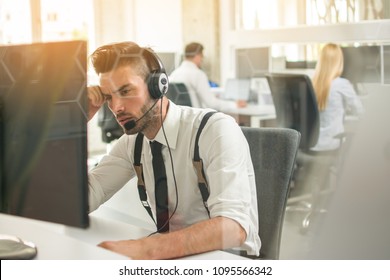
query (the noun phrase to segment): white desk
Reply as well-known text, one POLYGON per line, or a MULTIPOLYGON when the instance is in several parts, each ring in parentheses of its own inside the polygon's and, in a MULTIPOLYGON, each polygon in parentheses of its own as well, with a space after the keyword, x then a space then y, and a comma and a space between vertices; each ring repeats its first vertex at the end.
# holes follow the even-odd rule
POLYGON ((262 105, 248 104, 248 106, 243 108, 237 108, 221 109, 221 111, 227 114, 232 114, 237 115, 246 116, 250 117, 250 126, 253 127, 259 127, 260 125, 260 121, 263 120, 268 120, 275 119, 276 117, 275 107, 272 105, 262 105))
MULTIPOLYGON (((45 222, 14 216, 4 214, 0 214, 0 233, 15 236, 34 243, 38 249, 38 254, 35 259, 42 260, 94 260, 101 259, 124 260, 129 259, 123 256, 96 246, 96 245, 105 240, 122 240, 142 237, 150 233, 150 230, 144 229, 119 221, 115 221, 96 216, 91 216, 89 229, 81 229, 45 222)), ((246 259, 237 255, 221 251, 214 251, 212 252, 186 257, 181 259, 194 259, 219 260, 246 259)))
MULTIPOLYGON (((98 247, 95 244, 87 243, 72 237, 66 234, 67 227, 60 225, 33 220, 4 214, 0 214, 0 234, 14 235, 27 241, 31 241, 37 246, 38 254, 35 259, 44 260, 79 260, 88 259, 92 260, 101 259, 114 259, 121 260, 126 259, 126 257, 120 255, 98 247)), ((85 231, 91 231, 91 229, 85 231)))

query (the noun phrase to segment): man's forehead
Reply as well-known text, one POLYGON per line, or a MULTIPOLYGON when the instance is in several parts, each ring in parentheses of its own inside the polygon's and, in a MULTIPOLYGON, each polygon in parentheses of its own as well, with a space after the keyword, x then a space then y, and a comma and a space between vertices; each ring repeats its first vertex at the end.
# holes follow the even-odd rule
POLYGON ((100 83, 103 87, 104 84, 105 86, 116 85, 121 84, 126 82, 126 83, 130 80, 132 80, 137 76, 133 70, 129 67, 121 67, 113 70, 109 72, 103 73, 102 72, 99 76, 100 83))

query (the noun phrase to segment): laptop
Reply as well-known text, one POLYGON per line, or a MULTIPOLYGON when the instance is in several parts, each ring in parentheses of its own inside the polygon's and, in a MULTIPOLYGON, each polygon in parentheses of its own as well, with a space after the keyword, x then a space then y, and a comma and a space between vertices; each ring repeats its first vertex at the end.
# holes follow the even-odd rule
POLYGON ((251 87, 251 80, 249 79, 228 79, 224 90, 222 94, 222 99, 229 100, 244 100, 248 101, 250 97, 251 87))

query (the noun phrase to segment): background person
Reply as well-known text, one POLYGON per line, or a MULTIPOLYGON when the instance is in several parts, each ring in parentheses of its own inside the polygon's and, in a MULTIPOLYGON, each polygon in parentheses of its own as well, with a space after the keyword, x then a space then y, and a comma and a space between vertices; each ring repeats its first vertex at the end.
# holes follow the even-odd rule
POLYGON ((352 114, 361 114, 363 111, 363 106, 352 85, 347 79, 340 77, 343 71, 343 54, 339 45, 331 43, 327 43, 323 48, 316 66, 314 75, 312 80, 317 99, 318 106, 320 113, 320 132, 318 142, 312 149, 317 151, 332 150, 338 149, 341 141, 334 136, 344 132, 344 119, 347 113, 352 114))
POLYGON ((229 108, 244 107, 248 106, 245 100, 234 101, 218 99, 211 90, 209 80, 205 72, 201 68, 204 59, 203 50, 204 48, 202 44, 194 42, 186 45, 184 52, 184 58, 180 66, 173 71, 170 76, 170 82, 184 83, 188 89, 193 107, 206 108, 212 108, 218 110, 229 108))

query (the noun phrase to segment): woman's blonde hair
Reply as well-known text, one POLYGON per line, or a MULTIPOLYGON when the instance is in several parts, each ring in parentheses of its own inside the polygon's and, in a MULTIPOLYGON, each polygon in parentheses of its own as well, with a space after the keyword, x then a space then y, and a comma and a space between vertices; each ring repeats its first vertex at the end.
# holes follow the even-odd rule
POLYGON ((318 61, 316 65, 315 72, 312 80, 317 99, 318 107, 320 111, 324 111, 327 105, 328 98, 330 91, 331 82, 342 74, 343 70, 343 54, 341 49, 339 45, 333 43, 329 43, 324 46, 322 50, 318 61))

